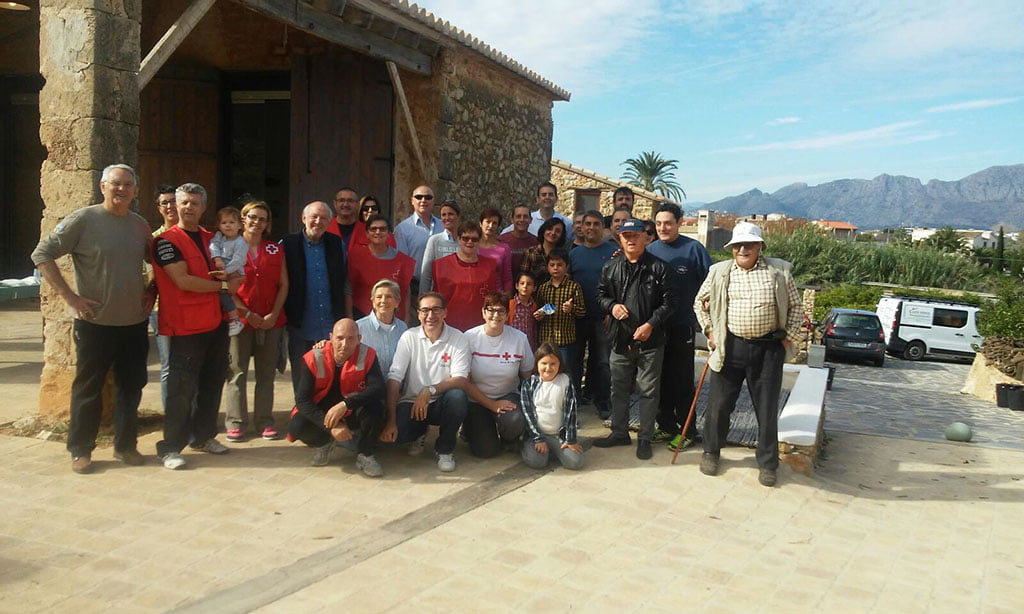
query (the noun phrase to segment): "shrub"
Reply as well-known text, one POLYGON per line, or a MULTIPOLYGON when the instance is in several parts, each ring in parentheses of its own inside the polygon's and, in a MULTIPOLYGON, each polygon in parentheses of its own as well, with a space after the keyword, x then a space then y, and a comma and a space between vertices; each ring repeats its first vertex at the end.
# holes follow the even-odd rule
POLYGON ((1024 288, 1021 284, 1019 279, 1005 281, 997 291, 997 300, 983 305, 978 318, 978 331, 985 337, 1001 336, 1016 339, 1024 339, 1024 288))

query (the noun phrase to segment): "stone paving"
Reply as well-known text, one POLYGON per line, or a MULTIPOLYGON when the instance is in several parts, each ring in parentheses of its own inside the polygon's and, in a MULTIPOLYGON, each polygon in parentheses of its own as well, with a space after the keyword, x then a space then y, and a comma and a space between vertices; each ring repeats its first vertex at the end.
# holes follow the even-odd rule
MULTIPOLYGON (((200 612, 377 612, 405 606, 420 611, 669 611, 1018 612, 1024 600, 1024 448, 998 443, 978 423, 979 443, 961 444, 862 434, 887 404, 900 423, 931 433, 912 413, 934 412, 941 428, 949 422, 938 399, 971 400, 956 394, 956 366, 934 370, 932 384, 908 387, 922 363, 889 362, 882 370, 841 364, 828 404, 830 443, 813 479, 781 469, 779 488, 758 486, 752 449, 726 448, 721 476, 711 478, 698 473, 699 451, 687 450, 671 465, 671 453, 659 446, 652 461, 637 461, 631 448, 589 449, 584 471, 530 471, 511 454, 485 461, 473 459, 460 443, 456 473, 440 474, 429 454, 411 459, 399 448, 380 454, 387 476, 369 481, 355 470, 353 453, 337 449, 330 467, 309 467, 309 451, 297 444, 256 440, 234 445, 224 458, 185 452, 192 469, 175 473, 162 469, 151 455, 158 433, 143 437, 139 445, 150 464, 131 469, 113 461, 109 447, 96 451, 97 473, 74 475, 62 443, 0 436, 0 510, 0 611, 156 612, 177 609, 200 612), (867 410, 854 407, 854 394, 874 399, 867 410), (911 390, 907 403, 892 403, 888 397, 911 390)), ((588 440, 606 432, 592 411, 584 411, 581 435, 588 440)), ((0 362, 17 369, 6 349, 8 314, 0 312, 0 362)), ((976 415, 1009 411, 970 405, 976 415)))

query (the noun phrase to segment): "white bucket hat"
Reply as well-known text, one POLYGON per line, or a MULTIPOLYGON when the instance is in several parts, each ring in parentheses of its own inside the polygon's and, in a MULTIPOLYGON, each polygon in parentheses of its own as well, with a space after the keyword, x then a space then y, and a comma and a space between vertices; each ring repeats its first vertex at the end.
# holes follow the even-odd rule
POLYGON ((761 228, 754 224, 749 222, 740 222, 735 225, 731 240, 724 247, 728 247, 734 244, 738 243, 761 242, 763 245, 765 242, 762 236, 762 232, 761 228))

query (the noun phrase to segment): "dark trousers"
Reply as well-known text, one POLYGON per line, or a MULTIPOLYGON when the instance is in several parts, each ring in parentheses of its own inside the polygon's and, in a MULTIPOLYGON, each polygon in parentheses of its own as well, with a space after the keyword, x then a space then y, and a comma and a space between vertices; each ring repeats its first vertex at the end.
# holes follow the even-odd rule
POLYGON ((307 368, 303 360, 304 354, 309 351, 318 340, 308 340, 304 339, 299 328, 289 325, 286 326, 288 338, 287 343, 294 395, 298 395, 298 375, 302 370, 307 368))
POLYGON ((725 443, 730 424, 730 417, 735 407, 744 380, 746 380, 758 424, 758 443, 756 451, 756 459, 759 467, 773 469, 778 468, 778 416, 785 350, 781 341, 748 341, 729 334, 726 341, 725 364, 720 372, 710 371, 711 396, 703 433, 704 451, 717 456, 725 443))
POLYGON ((164 439, 157 443, 157 453, 161 456, 170 452, 180 452, 187 444, 201 444, 216 435, 221 395, 228 369, 228 353, 229 341, 226 322, 207 332, 191 335, 170 337, 168 388, 168 398, 165 408, 164 439))
POLYGON ((516 408, 511 411, 497 414, 475 402, 469 402, 463 426, 463 432, 467 439, 473 455, 482 458, 489 458, 497 455, 501 450, 502 443, 514 442, 520 438, 526 426, 525 417, 519 404, 520 400, 518 393, 514 392, 504 396, 500 400, 510 401, 516 404, 516 408))
MULTIPOLYGON (((362 407, 354 411, 344 419, 346 426, 353 431, 359 430, 358 447, 359 453, 369 456, 374 454, 377 448, 380 436, 386 421, 386 414, 383 404, 375 404, 362 407)), ((318 419, 314 422, 301 413, 296 413, 292 418, 289 424, 288 431, 292 437, 312 447, 321 447, 334 440, 329 430, 323 425, 323 418, 329 408, 323 408, 318 419)))
POLYGON ((577 320, 577 346, 576 363, 573 368, 576 390, 580 392, 584 372, 586 377, 586 388, 593 400, 596 408, 600 411, 607 411, 610 403, 610 383, 611 379, 609 362, 610 350, 610 340, 604 324, 604 318, 588 316, 577 320), (586 364, 584 368, 584 355, 586 355, 586 364))
POLYGON ((468 401, 464 391, 457 389, 450 389, 429 405, 425 420, 416 420, 410 415, 414 403, 404 402, 398 404, 396 409, 397 443, 410 442, 424 435, 429 425, 439 425, 439 434, 435 444, 435 452, 439 454, 450 454, 454 452, 458 431, 466 417, 468 401))
POLYGON ((562 356, 561 364, 564 365, 564 370, 573 385, 576 396, 580 397, 580 388, 579 388, 581 376, 580 371, 577 370, 580 361, 578 357, 580 352, 578 341, 573 343, 558 346, 562 356))
POLYGON ((90 453, 94 449, 102 414, 102 390, 108 373, 113 367, 115 388, 114 422, 115 432, 115 450, 127 451, 136 449, 138 427, 137 412, 143 389, 147 381, 146 364, 149 344, 145 321, 130 326, 106 326, 75 319, 74 328, 77 361, 76 373, 71 392, 70 421, 67 449, 75 457, 90 453))
MULTIPOLYGON (((694 328, 687 325, 675 325, 666 328, 666 343, 661 375, 660 401, 657 422, 660 429, 674 435, 679 434, 685 422, 695 394, 694 375, 694 328)), ((695 419, 690 424, 687 435, 692 437, 696 434, 695 419)))

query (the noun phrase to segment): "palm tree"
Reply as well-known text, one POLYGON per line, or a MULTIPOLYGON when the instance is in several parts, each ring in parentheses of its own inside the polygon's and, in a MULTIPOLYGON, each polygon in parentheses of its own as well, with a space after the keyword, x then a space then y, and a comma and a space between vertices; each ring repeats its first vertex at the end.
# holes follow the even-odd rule
POLYGON ((945 226, 923 241, 926 245, 947 253, 961 253, 965 247, 963 240, 957 232, 950 226, 945 226))
POLYGON ((663 194, 672 198, 677 201, 686 198, 685 192, 676 180, 673 171, 677 170, 677 160, 664 159, 659 153, 652 152, 642 152, 638 158, 630 158, 621 164, 627 167, 621 178, 630 184, 652 192, 663 194))

